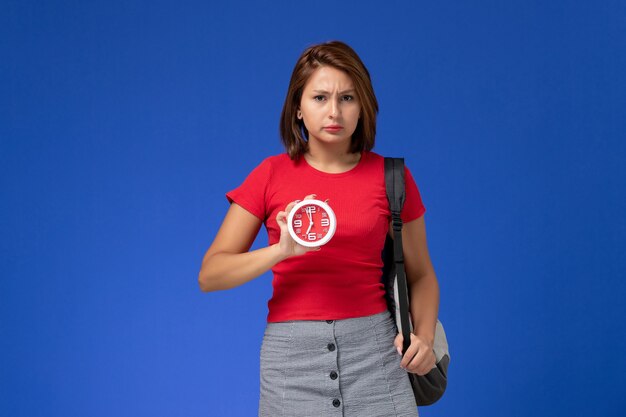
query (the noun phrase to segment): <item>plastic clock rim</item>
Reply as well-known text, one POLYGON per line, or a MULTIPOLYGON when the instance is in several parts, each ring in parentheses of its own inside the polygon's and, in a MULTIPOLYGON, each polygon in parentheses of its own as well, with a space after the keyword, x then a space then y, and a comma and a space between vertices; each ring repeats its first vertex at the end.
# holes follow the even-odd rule
POLYGON ((302 200, 293 207, 288 216, 287 221, 287 225, 289 233, 296 242, 301 245, 309 248, 322 246, 327 243, 333 237, 336 230, 336 217, 334 212, 330 206, 323 201, 315 199, 309 199, 307 200, 302 200), (316 205, 324 210, 328 213, 330 222, 329 231, 323 238, 318 241, 312 242, 305 241, 296 234, 292 227, 292 222, 295 215, 300 208, 307 205, 316 205))

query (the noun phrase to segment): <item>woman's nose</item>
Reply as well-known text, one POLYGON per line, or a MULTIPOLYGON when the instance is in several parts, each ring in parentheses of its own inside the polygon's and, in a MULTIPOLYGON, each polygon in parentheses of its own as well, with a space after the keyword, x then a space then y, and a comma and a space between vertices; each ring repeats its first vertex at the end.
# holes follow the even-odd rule
POLYGON ((330 100, 330 104, 329 115, 330 118, 334 118, 338 116, 339 114, 339 104, 337 100, 330 100))

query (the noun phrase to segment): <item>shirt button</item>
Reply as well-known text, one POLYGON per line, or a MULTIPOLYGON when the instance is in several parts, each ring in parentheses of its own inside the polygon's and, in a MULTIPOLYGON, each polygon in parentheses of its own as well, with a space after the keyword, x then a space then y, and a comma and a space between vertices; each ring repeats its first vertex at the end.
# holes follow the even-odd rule
POLYGON ((332 352, 333 351, 334 351, 336 347, 335 346, 333 343, 329 343, 327 346, 328 350, 332 352))
POLYGON ((336 380, 338 376, 337 372, 333 371, 330 373, 330 377, 332 380, 336 380))
POLYGON ((339 407, 341 403, 339 399, 335 399, 332 401, 332 405, 335 407, 339 407))
POLYGON ((325 321, 329 324, 332 324, 333 322, 333 320, 327 320, 325 321))

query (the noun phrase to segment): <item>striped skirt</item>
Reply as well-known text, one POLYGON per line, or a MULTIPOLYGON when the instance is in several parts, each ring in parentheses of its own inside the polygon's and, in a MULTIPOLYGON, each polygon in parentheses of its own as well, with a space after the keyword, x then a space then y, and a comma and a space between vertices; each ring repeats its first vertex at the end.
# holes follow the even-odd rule
POLYGON ((399 367, 401 358, 393 344, 397 332, 391 314, 384 312, 370 316, 343 320, 301 321, 292 321, 267 324, 261 349, 260 398, 259 417, 323 417, 328 416, 357 417, 418 417, 417 409, 406 371, 399 367))

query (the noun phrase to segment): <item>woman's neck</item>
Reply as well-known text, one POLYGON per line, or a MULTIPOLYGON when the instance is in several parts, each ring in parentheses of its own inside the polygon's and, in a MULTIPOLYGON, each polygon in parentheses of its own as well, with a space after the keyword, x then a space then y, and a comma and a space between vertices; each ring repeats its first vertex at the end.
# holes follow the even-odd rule
POLYGON ((361 153, 350 153, 346 147, 326 146, 321 146, 310 142, 308 151, 303 155, 308 164, 320 171, 330 173, 340 173, 348 171, 355 167, 359 162, 361 157, 361 153))

